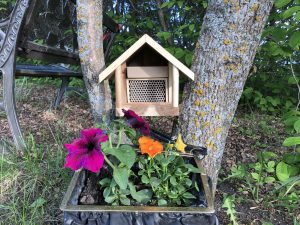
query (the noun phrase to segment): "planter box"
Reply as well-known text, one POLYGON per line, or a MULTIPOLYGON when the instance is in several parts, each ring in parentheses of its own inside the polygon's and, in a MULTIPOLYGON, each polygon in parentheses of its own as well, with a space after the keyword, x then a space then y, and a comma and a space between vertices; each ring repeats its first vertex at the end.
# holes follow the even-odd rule
MULTIPOLYGON (((67 225, 142 225, 211 225, 219 224, 217 218, 214 214, 214 209, 210 186, 208 181, 208 177, 204 174, 198 175, 199 179, 201 176, 200 186, 201 192, 199 195, 197 202, 197 206, 189 207, 170 207, 148 206, 121 206, 99 205, 79 205, 79 198, 87 181, 87 172, 84 170, 80 170, 75 172, 67 191, 60 208, 64 213, 64 224, 67 225)), ((200 166, 199 161, 201 159, 194 158, 197 165, 200 166)))

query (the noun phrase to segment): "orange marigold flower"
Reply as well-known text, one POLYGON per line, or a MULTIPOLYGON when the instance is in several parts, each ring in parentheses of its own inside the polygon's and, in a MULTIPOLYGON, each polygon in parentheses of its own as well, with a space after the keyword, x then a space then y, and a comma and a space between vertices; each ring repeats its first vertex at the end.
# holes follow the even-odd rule
POLYGON ((157 154, 161 153, 163 150, 163 145, 159 142, 152 139, 149 137, 144 136, 140 137, 138 141, 140 146, 141 153, 143 154, 147 154, 151 157, 153 158, 157 154))

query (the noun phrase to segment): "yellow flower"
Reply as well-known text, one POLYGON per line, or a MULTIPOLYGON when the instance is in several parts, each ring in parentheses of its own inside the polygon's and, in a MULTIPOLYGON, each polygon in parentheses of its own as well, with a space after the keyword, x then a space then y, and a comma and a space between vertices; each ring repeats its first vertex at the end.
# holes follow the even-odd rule
POLYGON ((179 151, 183 153, 185 152, 186 143, 185 145, 184 142, 183 142, 181 134, 179 134, 177 140, 175 144, 175 146, 177 149, 179 151))

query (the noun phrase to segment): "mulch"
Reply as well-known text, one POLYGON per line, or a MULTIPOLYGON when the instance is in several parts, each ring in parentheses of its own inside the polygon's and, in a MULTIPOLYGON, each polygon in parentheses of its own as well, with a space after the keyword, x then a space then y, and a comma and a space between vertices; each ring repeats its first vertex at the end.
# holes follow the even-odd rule
MULTIPOLYGON (((18 87, 17 96, 17 106, 20 124, 25 136, 32 134, 35 138, 37 142, 46 142, 50 145, 57 145, 55 138, 57 132, 72 137, 77 137, 82 129, 93 126, 93 120, 89 110, 87 99, 75 94, 67 94, 58 110, 52 110, 51 107, 55 98, 56 87, 52 85, 37 85, 31 84, 30 86, 24 85, 18 87)), ((284 128, 279 119, 275 117, 267 121, 272 129, 262 129, 265 127, 259 125, 259 121, 265 120, 265 116, 253 113, 252 117, 245 117, 243 113, 239 113, 236 117, 230 130, 223 158, 222 165, 221 177, 229 173, 231 167, 239 163, 245 163, 254 162, 256 157, 256 152, 265 149, 278 152, 282 152, 281 144, 284 137, 284 128)), ((240 224, 262 224, 263 221, 271 221, 275 224, 292 224, 291 218, 287 212, 264 208, 255 204, 247 194, 244 198, 249 200, 235 205, 240 224)), ((227 182, 223 182, 218 188, 215 207, 221 224, 229 224, 230 222, 226 214, 226 210, 221 207, 224 193, 229 194, 237 193, 237 185, 227 182)), ((5 114, 0 112, 0 140, 6 140, 11 138, 5 114)), ((163 118, 159 123, 164 122, 169 129, 171 122, 170 118, 163 118)), ((155 118, 153 123, 156 124, 157 118, 155 118)), ((1 92, 2 81, 0 87, 1 92)))

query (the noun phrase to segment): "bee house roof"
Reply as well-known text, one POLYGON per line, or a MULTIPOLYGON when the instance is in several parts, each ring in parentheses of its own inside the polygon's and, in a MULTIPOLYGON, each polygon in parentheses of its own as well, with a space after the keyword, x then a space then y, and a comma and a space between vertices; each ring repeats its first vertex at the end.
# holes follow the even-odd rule
POLYGON ((145 34, 127 50, 111 64, 102 72, 100 73, 99 77, 99 81, 100 83, 107 78, 111 77, 118 66, 119 66, 129 59, 130 57, 142 47, 146 44, 147 44, 159 54, 165 58, 166 60, 172 64, 185 75, 189 78, 193 80, 194 80, 194 72, 192 71, 177 59, 165 49, 155 41, 149 36, 145 34))

